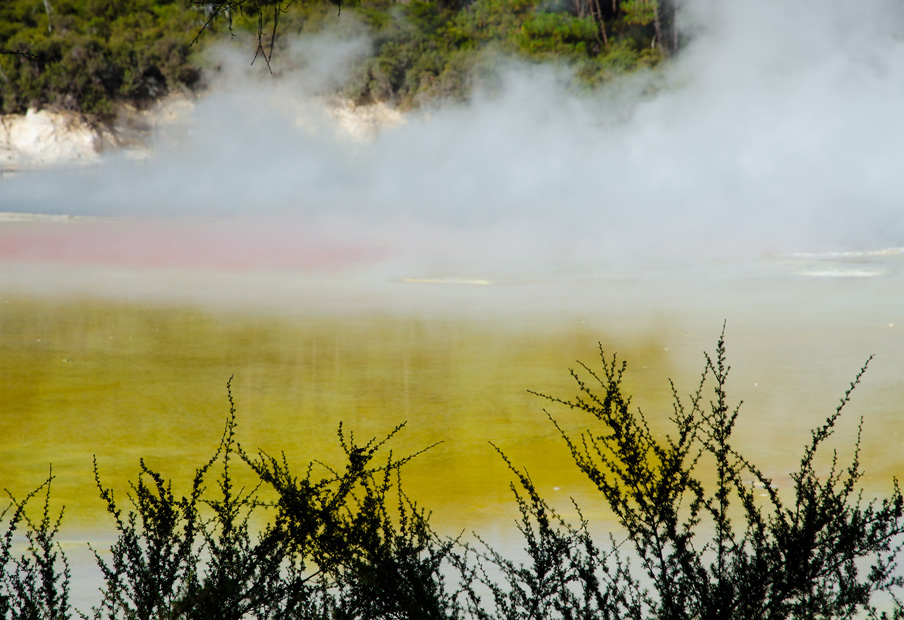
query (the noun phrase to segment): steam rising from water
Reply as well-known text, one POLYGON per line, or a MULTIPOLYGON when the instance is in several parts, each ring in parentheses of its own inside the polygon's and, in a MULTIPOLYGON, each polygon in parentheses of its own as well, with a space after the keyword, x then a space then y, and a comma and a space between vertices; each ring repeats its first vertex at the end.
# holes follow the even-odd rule
POLYGON ((308 69, 274 79, 231 70, 212 95, 197 105, 182 135, 170 142, 164 133, 157 140, 158 155, 143 166, 110 159, 93 172, 28 175, 1 183, 2 210, 117 215, 249 216, 277 221, 281 231, 313 229, 389 249, 405 258, 459 264, 474 257, 515 270, 562 261, 603 264, 653 259, 732 255, 755 256, 776 252, 872 249, 904 245, 904 39, 904 2, 890 0, 854 4, 838 0, 766 0, 750 4, 689 0, 681 11, 689 46, 660 73, 624 78, 591 97, 568 91, 563 70, 512 64, 502 72, 502 89, 477 93, 472 102, 409 115, 407 122, 362 145, 343 136, 316 96, 340 76, 365 43, 306 38, 290 59, 308 62, 308 69))
MULTIPOLYGON (((410 355, 457 397, 479 394, 473 384, 490 386, 474 410, 482 434, 494 419, 524 431, 498 412, 493 398, 534 386, 526 369, 537 360, 534 343, 551 324, 586 343, 614 337, 650 345, 646 359, 674 358, 679 386, 693 386, 702 348, 727 317, 733 358, 744 362, 735 377, 749 409, 768 415, 754 420, 759 445, 784 451, 788 441, 787 420, 809 427, 808 410, 827 406, 831 412, 835 394, 871 352, 879 354, 869 378, 876 396, 870 430, 885 434, 865 451, 890 470, 899 467, 902 443, 899 437, 900 369, 904 350, 904 0, 684 0, 681 19, 690 44, 659 73, 622 78, 591 97, 567 90, 567 74, 549 67, 507 66, 499 89, 477 93, 469 105, 448 105, 412 116, 361 144, 342 132, 318 97, 340 79, 367 41, 305 37, 289 57, 278 60, 308 65, 277 79, 247 69, 247 55, 230 62, 212 96, 200 101, 184 126, 160 127, 154 157, 141 165, 112 155, 94 170, 52 171, 0 180, 0 211, 190 217, 176 226, 169 220, 0 223, 0 291, 80 293, 85 289, 133 301, 221 302, 226 306, 268 308, 280 297, 293 316, 433 309, 485 317, 488 309, 500 311, 492 327, 461 348, 457 327, 429 323, 372 339, 341 316, 326 325, 351 344, 347 366, 376 374, 340 373, 338 345, 321 347, 321 364, 335 359, 335 376, 350 375, 354 399, 402 361, 367 356, 368 346, 417 347, 481 361, 475 372, 436 371, 429 356, 410 355), (778 253, 790 279, 745 278, 744 266, 778 253), (729 263, 728 276, 685 284, 687 262, 703 270, 729 263), (652 283, 619 277, 634 264, 652 262, 659 277, 652 283), (526 309, 552 307, 551 322, 517 321, 526 309), (102 264, 100 269, 46 267, 77 256, 102 264), (517 337, 492 341, 491 332, 510 329, 532 334, 519 349, 517 337), (220 279, 207 270, 285 271, 220 279), (323 279, 296 276, 303 267, 328 274, 323 279), (348 286, 332 274, 366 276, 348 286)), ((262 333, 292 352, 284 368, 294 381, 313 370, 316 385, 316 347, 265 321, 246 338, 186 346, 189 336, 145 335, 153 354, 133 354, 131 321, 68 304, 20 313, 43 331, 21 336, 10 319, 6 333, 12 351, 24 350, 41 376, 102 383, 103 406, 158 388, 151 410, 183 393, 141 371, 149 359, 161 375, 191 386, 218 385, 235 367, 249 388, 241 405, 253 411, 252 395, 266 392, 254 377, 273 377, 268 356, 266 371, 244 363, 245 357, 268 354, 256 336, 262 333), (89 328, 105 348, 85 353, 80 335, 75 353, 54 348, 62 330, 57 325, 73 317, 73 333, 89 328), (216 361, 199 364, 196 350, 216 361), (111 397, 111 384, 128 396, 111 397)), ((429 420, 412 428, 434 427, 451 436, 458 402, 425 384, 429 420)), ((53 408, 51 419, 70 409, 34 388, 36 406, 53 408)), ((192 335, 196 316, 160 321, 192 335)), ((404 357, 405 414, 408 406, 409 357, 404 357)), ((268 382, 293 398, 308 391, 268 382)), ((7 356, 7 365, 27 376, 19 357, 7 356)))

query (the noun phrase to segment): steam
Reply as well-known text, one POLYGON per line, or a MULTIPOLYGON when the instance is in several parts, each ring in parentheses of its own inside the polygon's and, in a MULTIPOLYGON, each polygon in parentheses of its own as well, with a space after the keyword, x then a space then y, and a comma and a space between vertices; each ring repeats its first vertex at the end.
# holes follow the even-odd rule
POLYGON ((24 176, 0 184, 2 210, 93 215, 177 215, 249 218, 276 223, 283 235, 294 229, 379 246, 394 255, 441 266, 477 259, 511 269, 554 264, 624 264, 636 261, 719 256, 759 256, 776 252, 877 249, 904 245, 904 18, 904 3, 893 0, 852 3, 839 0, 764 0, 754 3, 689 0, 681 7, 681 25, 690 43, 663 71, 617 79, 595 96, 570 90, 565 69, 510 63, 501 72, 501 87, 479 91, 468 105, 447 105, 409 115, 403 125, 385 130, 368 142, 353 141, 339 129, 322 97, 370 47, 365 39, 305 36, 282 63, 296 68, 271 79, 256 65, 248 72, 245 57, 227 62, 212 95, 197 104, 181 133, 173 140, 164 126, 157 137, 157 156, 141 166, 111 157, 97 170, 24 176))

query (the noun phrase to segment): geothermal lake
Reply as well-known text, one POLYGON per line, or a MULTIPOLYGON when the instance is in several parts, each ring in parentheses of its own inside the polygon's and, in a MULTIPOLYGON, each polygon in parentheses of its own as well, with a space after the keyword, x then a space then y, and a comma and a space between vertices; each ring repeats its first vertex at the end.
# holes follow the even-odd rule
MULTIPOLYGON (((863 457, 869 491, 881 495, 904 468, 904 388, 898 372, 904 361, 904 251, 892 248, 852 253, 791 254, 729 260, 712 259, 593 270, 559 264, 556 270, 514 276, 498 267, 457 273, 352 251, 335 244, 299 250, 292 244, 266 247, 255 242, 268 231, 233 222, 84 218, 16 218, 0 222, 0 378, 0 476, 5 487, 20 495, 40 483, 53 463, 55 501, 66 505, 67 531, 103 530, 106 516, 92 483, 92 455, 97 457, 105 481, 123 490, 143 457, 182 485, 215 449, 228 408, 225 382, 232 375, 241 443, 247 448, 283 452, 300 468, 313 458, 338 463, 336 432, 340 421, 359 437, 379 436, 403 421, 409 425, 393 444, 398 454, 442 442, 409 465, 405 476, 410 493, 433 511, 436 525, 446 531, 508 529, 514 516, 506 469, 490 440, 526 468, 550 498, 579 497, 588 513, 606 518, 542 410, 547 404, 527 389, 570 398, 576 391, 568 372, 578 359, 594 366, 601 347, 629 362, 626 387, 656 428, 666 430, 671 407, 669 377, 684 396, 695 390, 706 350, 711 352, 725 320, 733 400, 744 400, 737 436, 739 445, 781 483, 794 467, 809 430, 831 412, 867 356, 876 354, 833 444, 849 455, 859 416, 864 416, 863 457), (187 252, 187 247, 217 247, 220 235, 254 250, 245 253, 187 252)), ((591 421, 552 407, 567 428, 582 428, 591 421)))
MULTIPOLYGON (((60 538, 73 566, 73 604, 84 610, 97 602, 98 573, 86 542, 102 547, 110 540, 111 524, 94 485, 91 460, 96 456, 103 482, 123 498, 141 459, 173 479, 176 494, 187 492, 194 471, 214 453, 228 410, 226 383, 230 375, 238 414, 238 439, 246 449, 284 452, 300 474, 311 459, 341 465, 336 432, 340 422, 360 439, 383 435, 402 421, 408 425, 391 445, 397 456, 437 444, 404 468, 406 492, 433 512, 432 524, 444 535, 475 531, 504 548, 518 544, 510 476, 490 440, 530 472, 540 491, 571 518, 571 497, 602 530, 612 526, 611 518, 575 467, 533 390, 567 398, 577 393, 567 368, 598 362, 598 345, 629 362, 626 386, 655 429, 668 430, 671 377, 683 396, 692 392, 725 321, 732 400, 744 400, 736 445, 786 488, 810 429, 828 416, 867 357, 876 354, 831 445, 850 458, 859 416, 864 416, 862 459, 867 493, 881 497, 904 468, 904 383, 904 252, 896 248, 848 253, 764 255, 750 258, 650 261, 631 266, 554 261, 529 273, 490 262, 483 268, 473 261, 399 259, 390 249, 331 242, 299 245, 285 242, 285 226, 274 230, 235 222, 7 216, 0 231, 0 481, 19 498, 43 481, 53 464, 52 505, 67 510, 60 538), (247 248, 244 253, 218 251, 222 246, 247 248)), ((577 432, 591 421, 551 406, 561 425, 577 432)))
MULTIPOLYGON (((408 426, 392 443, 397 456, 439 443, 406 466, 404 483, 444 534, 473 530, 505 545, 517 536, 509 473, 490 441, 527 469, 542 492, 567 513, 574 496, 587 516, 606 527, 609 518, 572 463, 533 390, 569 399, 576 391, 567 369, 598 360, 598 345, 629 363, 625 386, 657 432, 666 432, 672 407, 669 377, 682 395, 692 393, 725 322, 732 402, 744 400, 735 436, 739 447, 785 489, 811 430, 830 414, 868 356, 875 355, 830 445, 847 463, 863 415, 862 460, 866 493, 880 497, 904 471, 904 177, 903 54, 899 24, 881 8, 832 2, 819 12, 777 1, 724 7, 688 1, 689 19, 699 21, 685 49, 659 72, 630 76, 591 96, 577 96, 553 68, 514 66, 471 102, 407 115, 403 124, 357 142, 341 132, 306 78, 287 72, 279 80, 227 71, 184 119, 153 134, 154 155, 137 164, 113 153, 87 169, 44 171, 0 179, 0 240, 0 485, 20 497, 43 481, 53 463, 53 500, 66 505, 63 538, 74 554, 81 606, 96 599, 84 540, 103 540, 111 526, 92 482, 93 455, 105 482, 123 496, 141 458, 173 478, 178 493, 216 448, 228 410, 226 383, 231 375, 242 446, 285 454, 300 472, 313 459, 336 464, 338 423, 361 438, 382 435, 403 421, 408 426)), ((564 428, 583 429, 589 421, 551 406, 564 428)), ((314 45, 310 63, 326 58, 314 45)))

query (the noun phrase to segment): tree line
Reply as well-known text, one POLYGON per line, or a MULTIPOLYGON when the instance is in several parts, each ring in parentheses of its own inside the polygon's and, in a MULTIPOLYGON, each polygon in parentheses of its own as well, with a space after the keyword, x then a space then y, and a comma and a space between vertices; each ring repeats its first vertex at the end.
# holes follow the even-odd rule
POLYGON ((204 87, 206 72, 215 68, 203 50, 235 36, 248 54, 249 63, 258 61, 275 74, 283 70, 280 55, 292 40, 348 20, 362 25, 373 42, 373 51, 361 57, 340 93, 360 103, 379 100, 409 107, 444 98, 467 99, 476 81, 492 70, 494 56, 514 56, 529 62, 560 62, 572 67, 578 84, 592 88, 625 71, 655 66, 680 47, 673 0, 446 0, 398 2, 391 0, 72 0, 6 0, 0 4, 0 112, 8 114, 43 108, 73 111, 99 121, 111 119, 120 103, 143 107, 172 92, 196 92, 204 87))

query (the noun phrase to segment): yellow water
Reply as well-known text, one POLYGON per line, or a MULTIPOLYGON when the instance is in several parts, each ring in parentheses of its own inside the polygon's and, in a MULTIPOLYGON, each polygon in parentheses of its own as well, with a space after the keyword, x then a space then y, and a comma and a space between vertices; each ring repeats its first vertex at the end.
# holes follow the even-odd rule
MULTIPOLYGON (((91 486, 92 455, 96 455, 105 479, 120 487, 135 470, 139 456, 183 483, 216 447, 227 410, 226 381, 233 374, 240 440, 246 448, 285 452, 301 468, 310 458, 338 462, 336 434, 340 420, 361 439, 382 434, 405 421, 409 427, 392 443, 400 454, 442 442, 410 466, 410 491, 443 517, 453 510, 465 521, 492 515, 495 503, 507 498, 504 469, 487 442, 495 441, 520 458, 545 449, 553 433, 537 398, 527 393, 528 388, 559 392, 569 388, 563 363, 592 351, 593 336, 578 328, 552 333, 494 329, 492 322, 362 316, 337 319, 307 317, 302 320, 205 312, 188 308, 153 308, 111 303, 10 301, 0 308, 3 389, 0 395, 1 479, 19 493, 40 481, 52 461, 56 476, 54 495, 67 504, 71 520, 90 523, 103 509, 91 486)), ((556 479, 566 462, 563 455, 545 462, 540 478, 556 479)), ((652 345, 646 358, 664 361, 652 345)))
MULTIPOLYGON (((700 296, 700 307, 677 304, 671 313, 639 303, 617 312, 590 295, 584 310, 560 307, 554 313, 401 312, 364 307, 337 312, 263 312, 194 304, 122 302, 103 297, 7 294, 0 298, 0 482, 18 497, 42 481, 51 462, 55 476, 53 498, 66 506, 68 528, 102 529, 108 523, 92 479, 92 456, 96 456, 105 482, 123 493, 141 458, 174 479, 176 491, 185 490, 193 473, 215 450, 227 412, 226 381, 232 375, 241 444, 249 450, 284 451, 300 473, 312 458, 340 465, 336 433, 340 421, 360 439, 384 434, 401 421, 409 425, 391 445, 401 455, 441 442, 407 467, 404 482, 410 494, 434 513, 434 522, 445 532, 503 527, 515 517, 505 465, 489 444, 490 440, 527 468, 541 490, 562 507, 575 495, 590 514, 606 518, 542 410, 548 405, 527 389, 570 398, 576 391, 567 370, 579 359, 593 364, 598 356, 597 342, 630 362, 626 385, 657 431, 666 430, 671 407, 668 377, 674 378, 683 395, 693 390, 702 367, 702 350, 711 350, 727 315, 733 398, 745 400, 738 435, 740 445, 780 480, 794 465, 810 429, 831 411, 868 353, 879 353, 840 431, 839 449, 848 451, 859 414, 867 417, 863 443, 868 487, 878 493, 888 490, 891 476, 904 472, 902 397, 904 390, 898 376, 901 333, 875 305, 852 309, 835 288, 816 287, 791 311, 769 298, 751 306, 736 295, 726 306, 700 296)), ((589 420, 552 407, 568 429, 582 428, 589 420)))

